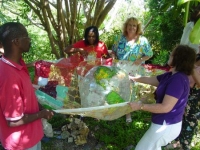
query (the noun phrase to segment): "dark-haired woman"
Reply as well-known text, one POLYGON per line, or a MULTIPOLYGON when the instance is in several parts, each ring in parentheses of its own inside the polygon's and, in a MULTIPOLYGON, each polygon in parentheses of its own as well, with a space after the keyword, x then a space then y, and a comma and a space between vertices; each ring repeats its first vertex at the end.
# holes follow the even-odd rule
POLYGON ((195 50, 185 45, 178 45, 172 52, 168 61, 168 65, 172 67, 171 71, 157 76, 151 77, 130 77, 130 79, 134 81, 152 85, 157 87, 155 95, 156 104, 146 104, 135 102, 131 102, 130 105, 133 111, 140 110, 146 111, 152 113, 152 122, 150 127, 136 146, 135 150, 161 150, 161 147, 166 145, 173 140, 178 137, 180 133, 182 125, 182 121, 185 108, 187 102, 190 89, 190 84, 188 76, 192 74, 193 72, 196 56, 195 50))
MULTIPOLYGON (((194 82, 191 78, 190 81, 192 81, 190 84, 191 88, 190 89, 190 93, 188 99, 187 104, 183 118, 182 123, 183 121, 182 126, 181 132, 180 134, 176 140, 176 142, 173 142, 173 143, 166 146, 166 149, 175 148, 181 147, 183 150, 190 150, 193 137, 196 133, 198 125, 198 120, 197 115, 200 111, 200 88, 198 84, 194 82)), ((197 56, 194 71, 199 70, 200 66, 200 54, 197 54, 197 56)), ((199 76, 199 73, 196 75, 199 76)), ((194 78, 194 73, 193 76, 194 78)))
POLYGON ((84 37, 84 40, 79 41, 70 46, 66 47, 64 51, 64 52, 68 54, 69 57, 76 54, 80 56, 80 59, 81 61, 85 59, 83 58, 87 58, 86 57, 90 59, 101 58, 109 58, 109 55, 108 50, 105 43, 99 40, 99 35, 98 28, 95 26, 91 26, 85 29, 84 37))

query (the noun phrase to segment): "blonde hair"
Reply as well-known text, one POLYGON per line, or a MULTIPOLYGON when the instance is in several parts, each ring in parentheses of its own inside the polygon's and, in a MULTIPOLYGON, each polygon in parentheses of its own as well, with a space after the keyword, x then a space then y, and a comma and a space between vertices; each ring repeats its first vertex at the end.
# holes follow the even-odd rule
POLYGON ((142 35, 143 34, 142 30, 141 23, 138 19, 134 17, 131 17, 127 19, 123 25, 123 35, 126 36, 127 36, 128 32, 127 34, 127 27, 128 23, 132 20, 136 22, 137 24, 137 29, 136 34, 138 35, 142 35))

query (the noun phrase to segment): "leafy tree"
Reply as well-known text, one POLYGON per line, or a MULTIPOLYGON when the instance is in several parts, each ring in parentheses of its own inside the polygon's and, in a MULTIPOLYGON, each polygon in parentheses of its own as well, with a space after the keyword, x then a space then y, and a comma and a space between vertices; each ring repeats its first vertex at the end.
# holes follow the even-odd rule
POLYGON ((95 25, 99 27, 105 18, 107 14, 113 6, 117 0, 104 1, 106 0, 87 0, 89 1, 83 0, 58 0, 54 1, 46 0, 23 0, 29 6, 30 10, 34 12, 31 16, 27 16, 32 23, 37 21, 37 25, 41 26, 48 34, 48 37, 50 41, 52 52, 57 58, 64 57, 63 49, 69 44, 71 44, 82 38, 82 32, 87 26, 91 25, 95 25), (38 18, 40 22, 38 25, 38 18))
MULTIPOLYGON (((199 2, 200 2, 199 0, 172 0, 164 1, 166 0, 161 0, 162 3, 161 10, 166 11, 170 9, 173 10, 175 10, 174 16, 176 17, 180 16, 178 15, 183 12, 184 13, 183 16, 184 16, 183 18, 183 22, 184 26, 186 25, 189 19, 190 14, 194 8, 196 6, 200 4, 199 2)), ((195 25, 192 32, 191 32, 190 36, 190 40, 192 43, 199 44, 200 42, 200 30, 199 32, 200 18, 195 25)))
POLYGON ((149 8, 149 12, 145 15, 150 18, 151 18, 151 22, 150 22, 148 27, 145 30, 145 34, 150 42, 153 50, 154 52, 154 56, 148 61, 151 62, 156 62, 151 60, 155 59, 159 60, 157 64, 162 64, 164 65, 166 63, 167 57, 164 55, 168 55, 167 51, 171 51, 174 47, 174 46, 180 42, 180 40, 183 30, 184 27, 182 23, 183 17, 183 13, 176 14, 178 15, 178 17, 174 14, 180 10, 176 9, 172 6, 172 9, 169 9, 165 10, 161 9, 163 6, 165 1, 163 0, 158 0, 160 1, 154 0, 149 0, 148 2, 149 8), (162 60, 165 62, 160 62, 162 60), (165 51, 166 52, 161 52, 161 51, 165 51), (166 58, 166 59, 162 59, 162 58, 166 58))
POLYGON ((90 25, 94 25, 98 27, 101 25, 108 13, 115 3, 117 1, 115 0, 60 0, 20 0, 16 1, 2 1, 2 8, 8 12, 12 13, 16 15, 18 20, 20 17, 27 20, 26 24, 32 24, 46 31, 49 41, 51 49, 51 53, 54 54, 57 59, 65 56, 63 50, 66 46, 80 40, 83 36, 82 34, 85 28, 90 25))

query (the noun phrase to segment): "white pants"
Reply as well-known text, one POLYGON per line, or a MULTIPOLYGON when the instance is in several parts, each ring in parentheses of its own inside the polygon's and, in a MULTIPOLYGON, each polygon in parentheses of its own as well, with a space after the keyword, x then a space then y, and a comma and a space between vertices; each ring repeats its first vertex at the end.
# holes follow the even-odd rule
POLYGON ((180 133, 182 125, 182 122, 181 122, 174 124, 170 125, 166 125, 165 120, 163 124, 164 125, 160 125, 152 123, 150 127, 139 142, 136 147, 135 150, 161 150, 161 147, 166 145, 170 142, 174 140, 180 133))
POLYGON ((38 142, 36 145, 30 148, 29 148, 25 150, 41 150, 41 142, 38 142))

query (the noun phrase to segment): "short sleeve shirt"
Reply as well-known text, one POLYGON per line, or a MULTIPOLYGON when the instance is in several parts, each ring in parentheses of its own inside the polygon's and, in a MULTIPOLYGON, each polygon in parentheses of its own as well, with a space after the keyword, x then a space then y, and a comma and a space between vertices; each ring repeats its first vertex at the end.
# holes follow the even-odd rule
POLYGON ((152 122, 157 123, 155 124, 160 124, 162 125, 164 121, 168 124, 174 124, 179 122, 183 120, 182 119, 187 101, 189 93, 190 88, 189 85, 189 78, 185 74, 178 72, 172 75, 172 72, 168 72, 158 76, 157 77, 159 84, 156 91, 156 103, 162 103, 163 99, 165 95, 169 95, 178 99, 178 100, 174 107, 171 111, 167 113, 153 114, 152 117, 152 122))
POLYGON ((16 63, 6 59, 3 56, 0 60, 0 140, 3 146, 7 149, 18 150, 30 148, 39 142, 43 136, 43 131, 41 119, 39 119, 30 123, 19 126, 13 127, 8 127, 6 120, 14 121, 22 118, 26 114, 30 114, 37 113, 39 110, 38 102, 29 76, 28 71, 23 60, 21 60, 20 65, 16 63))
POLYGON ((85 44, 84 40, 82 40, 77 42, 72 46, 75 48, 82 48, 88 52, 89 53, 95 53, 96 57, 96 58, 100 58, 104 55, 108 55, 108 50, 105 44, 106 43, 104 43, 101 41, 100 40, 96 46, 91 45, 93 46, 90 46, 89 44, 89 46, 85 44))

